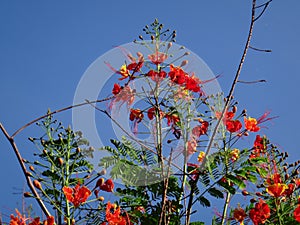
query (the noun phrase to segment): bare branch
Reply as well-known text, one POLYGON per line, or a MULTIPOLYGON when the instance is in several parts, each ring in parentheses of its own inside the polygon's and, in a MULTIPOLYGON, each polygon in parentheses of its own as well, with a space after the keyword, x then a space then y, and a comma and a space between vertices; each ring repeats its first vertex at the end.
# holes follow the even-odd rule
POLYGON ((0 122, 0 128, 3 133, 9 142, 12 147, 20 165, 23 173, 26 179, 28 186, 38 203, 44 213, 47 217, 51 216, 51 215, 40 197, 33 184, 30 178, 30 174, 27 170, 23 161, 23 159, 12 136, 9 135, 3 125, 0 122))

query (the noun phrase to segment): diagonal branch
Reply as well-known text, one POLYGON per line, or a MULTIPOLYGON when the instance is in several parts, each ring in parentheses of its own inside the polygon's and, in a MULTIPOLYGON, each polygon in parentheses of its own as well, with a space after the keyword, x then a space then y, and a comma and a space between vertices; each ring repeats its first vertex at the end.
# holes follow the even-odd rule
POLYGON ((9 142, 12 147, 20 165, 23 173, 24 173, 27 183, 31 191, 38 203, 40 207, 44 213, 47 217, 51 216, 51 215, 40 197, 33 184, 30 178, 30 174, 27 170, 26 168, 22 157, 12 136, 10 136, 2 124, 0 122, 0 128, 3 133, 9 142))

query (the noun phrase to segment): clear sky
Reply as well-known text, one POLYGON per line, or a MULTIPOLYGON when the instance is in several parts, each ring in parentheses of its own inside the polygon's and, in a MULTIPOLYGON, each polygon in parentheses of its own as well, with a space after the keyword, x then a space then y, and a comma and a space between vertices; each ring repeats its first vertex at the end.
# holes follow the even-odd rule
MULTIPOLYGON (((158 0, 146 1, 135 0, 121 1, 102 1, 91 0, 87 1, 71 0, 64 1, 2 0, 0 6, 0 98, 1 102, 0 121, 11 134, 27 122, 45 113, 48 108, 55 110, 72 104, 76 87, 81 77, 90 64, 101 55, 115 46, 130 42, 141 34, 143 26, 152 22, 156 17, 167 27, 177 30, 177 42, 192 50, 204 60, 215 74, 220 74, 219 83, 227 94, 241 56, 247 33, 250 20, 251 0, 205 1, 201 0, 181 1, 158 0)), ((240 109, 245 107, 253 117, 258 117, 268 110, 278 118, 267 124, 268 128, 261 132, 266 135, 284 151, 288 151, 293 160, 300 159, 300 151, 297 141, 300 137, 298 116, 299 108, 299 84, 300 46, 299 42, 300 30, 300 1, 296 0, 281 1, 274 0, 262 18, 255 25, 252 47, 272 49, 273 53, 261 53, 250 50, 241 75, 241 80, 249 81, 263 79, 268 82, 253 85, 239 84, 234 97, 240 102, 240 109)), ((6 139, 0 133, 0 178, 1 182, 0 203, 0 212, 10 214, 14 208, 20 206, 22 199, 21 192, 25 185, 25 180, 16 159, 6 139)), ((21 152, 26 157, 33 152, 34 146, 27 142, 26 137, 35 135, 33 127, 18 135, 16 140, 20 147, 21 152)), ((71 123, 71 111, 59 115, 65 124, 71 123)), ((258 5, 265 2, 258 0, 258 5)))

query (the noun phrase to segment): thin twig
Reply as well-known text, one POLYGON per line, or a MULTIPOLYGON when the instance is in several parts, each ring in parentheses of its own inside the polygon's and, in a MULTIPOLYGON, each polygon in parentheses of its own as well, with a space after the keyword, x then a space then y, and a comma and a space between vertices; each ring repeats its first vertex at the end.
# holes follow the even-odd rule
POLYGON ((240 83, 249 84, 253 84, 258 83, 267 82, 267 81, 263 79, 261 80, 249 81, 245 81, 239 80, 236 82, 240 83))
POLYGON ((257 51, 264 52, 268 52, 268 53, 273 51, 270 49, 261 49, 250 46, 248 47, 251 49, 257 51))
POLYGON ((36 122, 44 118, 54 114, 58 113, 74 108, 90 104, 91 103, 97 103, 106 101, 110 100, 114 98, 114 96, 98 100, 86 102, 74 105, 69 106, 64 108, 59 109, 52 112, 48 113, 33 120, 23 126, 16 131, 15 131, 11 137, 13 138, 19 133, 26 128, 36 122))
MULTIPOLYGON (((256 0, 252 0, 252 13, 250 26, 249 28, 247 40, 244 49, 237 71, 232 84, 224 106, 221 114, 214 129, 207 148, 206 152, 206 156, 208 155, 210 151, 214 141, 214 137, 216 136, 218 129, 221 123, 229 105, 236 85, 242 69, 250 44, 250 43, 252 36, 254 24, 255 16, 255 10, 256 0)), ((202 162, 202 167, 206 164, 207 158, 208 157, 205 157, 203 163, 202 162)))
POLYGON ((10 136, 2 124, 0 122, 0 128, 12 147, 20 165, 23 173, 26 179, 28 186, 38 203, 44 213, 47 217, 51 216, 51 215, 40 197, 33 184, 30 178, 29 172, 27 170, 23 161, 23 159, 12 136, 10 136))

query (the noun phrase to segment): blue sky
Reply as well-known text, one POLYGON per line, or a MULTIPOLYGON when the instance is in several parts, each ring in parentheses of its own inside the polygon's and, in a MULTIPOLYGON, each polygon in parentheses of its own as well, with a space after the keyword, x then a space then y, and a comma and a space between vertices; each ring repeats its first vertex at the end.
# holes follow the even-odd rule
MULTIPOLYGON (((230 0, 226 1, 200 1, 192 0, 188 2, 167 0, 163 1, 154 0, 145 2, 135 0, 125 1, 80 1, 76 0, 70 1, 20 1, 12 0, 10 1, 0 1, 0 96, 1 102, 0 121, 11 134, 27 122, 45 113, 48 108, 58 109, 72 104, 76 87, 82 75, 92 62, 114 46, 129 42, 141 35, 143 26, 151 23, 156 17, 167 27, 177 30, 177 42, 192 50, 204 60, 215 74, 221 74, 219 82, 224 92, 227 93, 236 70, 246 38, 249 24, 251 1, 230 0)), ((292 159, 300 159, 299 147, 296 141, 300 137, 298 129, 300 123, 297 117, 299 109, 299 68, 300 2, 296 0, 283 1, 274 0, 264 16, 256 23, 252 43, 253 47, 272 49, 273 53, 261 53, 250 50, 240 78, 247 81, 266 79, 267 83, 251 85, 239 84, 234 95, 240 103, 239 108, 246 108, 251 116, 258 117, 268 110, 278 118, 267 124, 268 128, 260 132, 266 135, 284 151, 288 151, 292 159)), ((22 195, 18 194, 25 185, 25 180, 11 148, 5 138, 0 133, 0 177, 1 181, 0 204, 0 211, 7 214, 21 203, 22 195)), ((34 148, 25 138, 34 135, 35 128, 29 128, 18 136, 16 140, 25 156, 30 156, 34 148)), ((66 124, 71 123, 71 111, 57 116, 66 124)), ((264 2, 259 0, 258 4, 264 2)))

